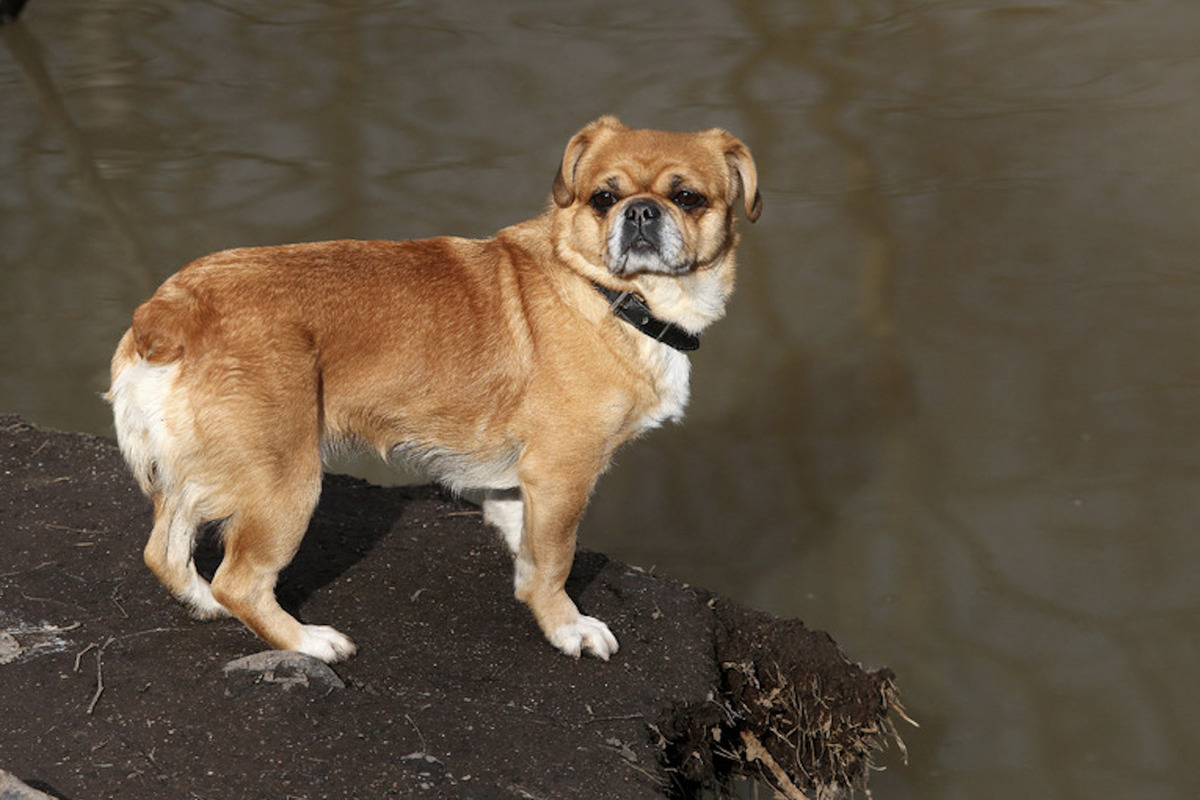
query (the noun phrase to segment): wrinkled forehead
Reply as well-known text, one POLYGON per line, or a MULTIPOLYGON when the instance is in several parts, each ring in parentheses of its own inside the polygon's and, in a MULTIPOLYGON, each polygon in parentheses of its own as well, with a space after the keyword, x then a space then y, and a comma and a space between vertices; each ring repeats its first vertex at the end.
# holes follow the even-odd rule
POLYGON ((588 185, 598 186, 615 183, 625 189, 687 184, 714 188, 723 186, 729 181, 729 168, 721 150, 714 141, 704 135, 648 130, 627 130, 602 137, 587 150, 577 168, 576 179, 588 185))

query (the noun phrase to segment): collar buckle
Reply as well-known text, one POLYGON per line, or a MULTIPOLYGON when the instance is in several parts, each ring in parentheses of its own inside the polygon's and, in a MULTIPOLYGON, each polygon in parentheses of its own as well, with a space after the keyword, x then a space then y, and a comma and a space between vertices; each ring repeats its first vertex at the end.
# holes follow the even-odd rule
POLYGON ((635 291, 624 291, 611 289, 593 281, 594 287, 608 299, 611 313, 653 339, 680 351, 691 351, 699 348, 699 337, 672 323, 659 319, 653 314, 642 295, 635 291))

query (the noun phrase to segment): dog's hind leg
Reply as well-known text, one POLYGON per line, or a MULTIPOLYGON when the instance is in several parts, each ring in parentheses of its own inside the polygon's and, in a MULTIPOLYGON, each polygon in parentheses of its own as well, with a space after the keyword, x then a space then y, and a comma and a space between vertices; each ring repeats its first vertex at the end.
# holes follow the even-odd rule
POLYGON ((228 613, 213 598, 209 585, 196 571, 193 555, 199 526, 204 520, 197 508, 198 493, 185 474, 188 417, 175 396, 178 364, 151 364, 136 353, 132 329, 124 335, 113 359, 112 386, 106 396, 113 406, 115 427, 122 452, 141 488, 154 502, 154 525, 144 551, 145 562, 162 584, 198 618, 207 619, 228 613))
POLYGON ((213 596, 209 583, 197 572, 193 558, 198 528, 202 521, 188 497, 186 486, 184 491, 172 495, 156 494, 154 498, 154 525, 144 551, 144 561, 161 583, 199 619, 211 619, 230 614, 213 596))
POLYGON ((292 560, 299 547, 320 494, 321 468, 315 441, 311 449, 296 450, 284 461, 262 460, 242 478, 234 504, 237 510, 226 520, 223 531, 224 557, 213 578, 212 589, 215 599, 257 635, 276 649, 300 651, 327 662, 334 662, 348 657, 356 651, 350 639, 331 627, 303 624, 279 606, 274 593, 278 574, 292 560))
POLYGON ((309 485, 288 493, 275 492, 268 503, 256 503, 240 510, 226 522, 224 534, 225 550, 224 558, 214 577, 212 587, 215 598, 257 635, 276 649, 300 651, 327 662, 334 662, 348 657, 356 651, 352 641, 332 627, 302 624, 278 605, 274 592, 278 574, 291 560, 298 549, 319 493, 319 471, 309 485))

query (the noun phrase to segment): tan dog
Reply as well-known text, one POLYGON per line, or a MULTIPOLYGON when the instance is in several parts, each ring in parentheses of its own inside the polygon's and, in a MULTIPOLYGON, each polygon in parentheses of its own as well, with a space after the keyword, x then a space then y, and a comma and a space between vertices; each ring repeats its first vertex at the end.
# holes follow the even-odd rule
POLYGON ((582 615, 563 589, 574 557, 576 528, 594 483, 622 442, 681 414, 688 398, 688 358, 697 333, 721 316, 734 284, 734 211, 739 195, 752 222, 761 210, 755 165, 745 145, 721 129, 689 134, 631 129, 605 116, 572 137, 553 185, 553 204, 540 217, 502 230, 489 240, 341 241, 233 250, 202 257, 171 277, 137 310, 113 357, 110 393, 121 450, 154 507, 154 526, 144 552, 146 563, 165 586, 201 619, 232 613, 269 644, 335 662, 354 653, 354 643, 331 627, 300 624, 273 597, 277 576, 298 550, 321 491, 323 447, 370 447, 388 461, 414 462, 454 490, 485 489, 484 518, 499 528, 515 557, 515 588, 552 644, 573 657, 584 651, 606 660, 618 647, 605 623, 582 615), (225 555, 210 585, 195 570, 193 554, 198 525, 222 520, 225 555))

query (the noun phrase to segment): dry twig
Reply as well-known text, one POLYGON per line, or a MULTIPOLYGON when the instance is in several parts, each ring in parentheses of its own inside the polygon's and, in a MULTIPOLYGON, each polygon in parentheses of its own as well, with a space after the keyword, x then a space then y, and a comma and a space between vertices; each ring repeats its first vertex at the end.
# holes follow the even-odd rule
POLYGON ((115 637, 109 637, 103 645, 90 644, 76 655, 74 671, 79 673, 81 666, 81 660, 84 655, 94 649, 96 650, 97 683, 95 692, 86 710, 87 715, 92 715, 104 690, 104 685, 102 665, 102 658, 105 648, 115 641, 115 637))

